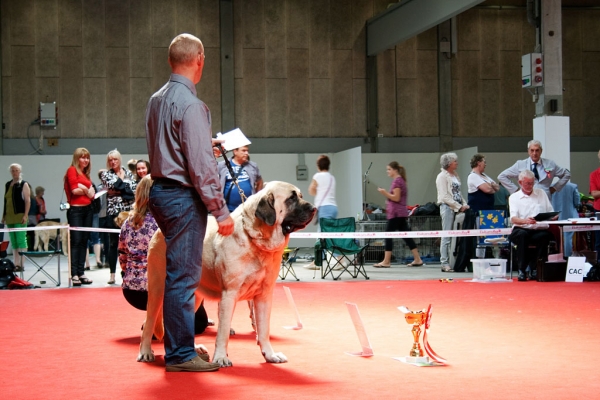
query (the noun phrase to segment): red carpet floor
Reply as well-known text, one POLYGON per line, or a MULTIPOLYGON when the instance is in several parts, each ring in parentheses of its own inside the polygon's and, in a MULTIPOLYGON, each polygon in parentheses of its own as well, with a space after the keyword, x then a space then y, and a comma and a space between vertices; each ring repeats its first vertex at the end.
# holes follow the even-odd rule
MULTIPOLYGON (((170 399, 213 398, 260 399, 270 397, 289 399, 317 398, 516 399, 567 399, 600 397, 596 362, 600 356, 600 283, 571 284, 526 282, 480 284, 463 282, 443 283, 436 281, 311 282, 284 283, 290 287, 304 324, 303 330, 287 330, 282 327, 296 323, 281 284, 276 287, 271 328, 273 346, 290 358, 287 364, 272 365, 264 362, 250 326, 246 303, 239 303, 232 324, 238 333, 230 340, 229 355, 235 366, 212 373, 165 373, 162 343, 153 343, 158 362, 146 364, 136 362, 140 330, 144 315, 127 304, 119 289, 82 289, 0 291, 0 331, 2 358, 0 369, 0 392, 5 399, 170 399), (410 328, 396 307, 404 305, 414 310, 424 308, 429 304, 434 305, 429 344, 451 364, 444 367, 420 368, 391 359, 407 355, 412 343, 410 328), (372 358, 353 357, 344 353, 361 349, 344 301, 357 303, 375 354, 372 358)), ((212 354, 216 329, 210 329, 196 341, 206 345, 212 354)), ((209 316, 216 316, 216 303, 208 302, 209 316)))

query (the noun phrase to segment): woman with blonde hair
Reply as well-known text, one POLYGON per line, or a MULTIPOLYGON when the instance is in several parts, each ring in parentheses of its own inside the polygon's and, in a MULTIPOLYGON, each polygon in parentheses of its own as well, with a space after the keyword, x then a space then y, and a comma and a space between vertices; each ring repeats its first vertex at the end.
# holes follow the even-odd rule
MULTIPOLYGON (((89 151, 84 148, 77 148, 73 154, 71 166, 67 170, 64 179, 64 188, 67 200, 70 206, 67 212, 67 216, 68 222, 71 227, 92 227, 93 212, 91 203, 95 195, 95 190, 90 177, 91 164, 89 151)), ((85 271, 87 244, 90 232, 86 231, 73 230, 70 234, 70 243, 71 273, 73 286, 80 286, 83 284, 90 284, 93 282, 84 275, 85 271)))
MULTIPOLYGON (((121 154, 115 149, 107 153, 107 169, 101 173, 101 179, 103 188, 108 190, 107 201, 106 224, 106 228, 120 228, 113 222, 119 213, 125 211, 130 211, 134 202, 137 183, 132 173, 122 166, 121 154)), ((116 267, 118 254, 117 250, 119 238, 119 233, 109 233, 108 260, 110 271, 110 278, 107 284, 115 284, 115 279, 116 267)))
MULTIPOLYGON (((22 168, 20 164, 13 163, 9 167, 12 179, 5 184, 4 208, 2 222, 8 228, 22 228, 27 227, 29 210, 31 205, 31 190, 29 184, 22 179, 22 168)), ((28 246, 27 241, 26 231, 10 231, 9 235, 11 243, 13 249, 14 263, 16 271, 23 271, 23 257, 18 253, 27 251, 28 246)))
MULTIPOLYGON (((118 244, 119 262, 121 267, 123 280, 122 286, 123 294, 128 303, 140 310, 146 310, 148 295, 147 257, 149 242, 158 228, 154 218, 148 208, 149 196, 153 181, 150 175, 146 175, 138 184, 135 195, 135 203, 132 210, 121 226, 121 231, 118 244)), ((205 308, 201 306, 196 313, 196 333, 202 333, 208 324, 205 308)))

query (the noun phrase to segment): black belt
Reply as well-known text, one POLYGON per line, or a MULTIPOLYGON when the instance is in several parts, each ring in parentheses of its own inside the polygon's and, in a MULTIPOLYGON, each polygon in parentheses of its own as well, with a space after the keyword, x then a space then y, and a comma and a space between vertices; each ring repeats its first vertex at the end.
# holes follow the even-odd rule
POLYGON ((154 178, 153 180, 155 185, 166 186, 183 186, 183 183, 169 178, 154 178))

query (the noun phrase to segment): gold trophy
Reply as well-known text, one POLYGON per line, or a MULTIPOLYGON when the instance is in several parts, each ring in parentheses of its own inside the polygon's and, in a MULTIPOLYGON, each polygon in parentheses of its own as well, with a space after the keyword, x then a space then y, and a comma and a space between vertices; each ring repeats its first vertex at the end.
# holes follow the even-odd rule
POLYGON ((406 323, 413 325, 412 330, 413 339, 414 341, 408 357, 406 357, 406 362, 411 363, 429 363, 429 357, 424 355, 420 342, 421 330, 421 326, 426 324, 428 317, 428 310, 412 311, 404 306, 398 308, 405 314, 406 323))

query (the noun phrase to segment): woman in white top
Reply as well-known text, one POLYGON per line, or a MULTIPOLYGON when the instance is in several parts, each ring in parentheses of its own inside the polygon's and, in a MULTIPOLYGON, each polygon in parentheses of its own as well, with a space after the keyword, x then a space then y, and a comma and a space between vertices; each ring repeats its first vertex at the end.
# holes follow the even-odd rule
POLYGON ((499 186, 494 180, 484 173, 486 166, 486 161, 483 154, 475 154, 472 158, 470 163, 472 170, 468 177, 468 204, 472 210, 476 213, 481 210, 494 210, 494 194, 499 190, 499 186))
POLYGON ((317 167, 319 172, 315 174, 309 187, 309 194, 315 197, 315 204, 318 210, 318 218, 337 218, 337 204, 335 198, 335 185, 336 187, 335 177, 329 172, 330 160, 327 155, 321 155, 317 160, 317 167))
MULTIPOLYGON (((308 190, 310 195, 315 196, 315 201, 314 203, 317 208, 317 221, 323 218, 336 219, 338 214, 337 204, 335 198, 335 190, 336 186, 335 177, 329 172, 330 160, 327 155, 320 155, 317 160, 317 164, 318 172, 314 174, 314 175, 308 190)), ((313 263, 312 263, 304 267, 308 269, 321 269, 313 263)), ((320 226, 317 222, 318 227, 318 231, 320 231, 320 226)))
MULTIPOLYGON (((455 213, 464 211, 469 208, 461 193, 461 183, 456 171, 458 167, 458 156, 454 153, 445 153, 440 158, 441 171, 436 178, 436 185, 438 197, 437 203, 440 205, 440 213, 443 230, 452 230, 453 228, 455 213)), ((450 237, 441 237, 440 254, 441 252, 440 260, 442 272, 454 272, 449 264, 449 260, 451 241, 450 237)))

